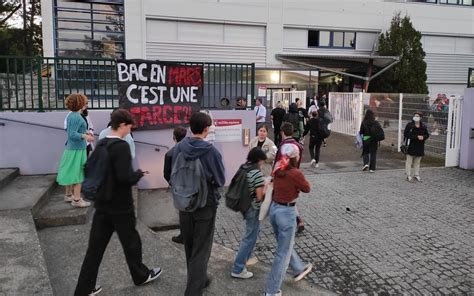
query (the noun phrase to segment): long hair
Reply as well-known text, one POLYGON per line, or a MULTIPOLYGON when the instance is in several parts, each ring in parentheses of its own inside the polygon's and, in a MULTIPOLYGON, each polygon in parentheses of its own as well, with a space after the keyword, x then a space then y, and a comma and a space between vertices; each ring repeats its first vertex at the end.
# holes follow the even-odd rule
POLYGON ((375 121, 375 117, 374 112, 370 109, 368 109, 365 114, 363 121, 365 123, 371 123, 375 121))

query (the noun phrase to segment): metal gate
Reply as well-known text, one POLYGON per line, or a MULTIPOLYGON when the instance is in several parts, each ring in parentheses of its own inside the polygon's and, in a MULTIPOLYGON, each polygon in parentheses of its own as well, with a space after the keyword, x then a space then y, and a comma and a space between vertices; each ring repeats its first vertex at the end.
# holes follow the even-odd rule
POLYGON ((460 152, 461 131, 462 113, 462 107, 463 99, 459 97, 449 99, 448 123, 447 128, 446 151, 445 166, 450 167, 459 166, 460 152))
POLYGON ((364 103, 363 102, 363 93, 331 93, 329 95, 329 110, 333 117, 333 123, 330 124, 330 129, 335 132, 353 136, 358 132, 363 118, 364 103))
POLYGON ((295 100, 299 97, 302 102, 303 106, 301 107, 306 108, 306 91, 278 91, 273 93, 272 104, 273 107, 276 107, 278 102, 282 103, 284 107, 287 111, 290 104, 295 102, 295 100))

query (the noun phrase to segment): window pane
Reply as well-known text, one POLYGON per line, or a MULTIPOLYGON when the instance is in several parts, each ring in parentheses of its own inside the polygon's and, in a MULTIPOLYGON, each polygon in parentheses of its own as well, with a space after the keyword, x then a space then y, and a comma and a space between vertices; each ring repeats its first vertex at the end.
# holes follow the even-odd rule
POLYGON ((98 32, 94 32, 94 39, 97 40, 106 40, 123 42, 124 40, 124 34, 122 33, 112 33, 98 32))
POLYGON ((462 3, 463 5, 467 5, 472 6, 472 2, 474 1, 470 0, 463 0, 462 3))
POLYGON ((76 11, 78 12, 72 11, 58 11, 58 17, 61 18, 83 19, 89 19, 90 21, 91 16, 90 11, 76 11))
POLYGON ((344 35, 344 47, 351 48, 355 48, 355 33, 353 32, 345 32, 344 35))
POLYGON ((294 71, 282 70, 281 73, 281 83, 284 84, 300 85, 301 84, 305 85, 310 84, 310 72, 308 71, 294 71))
POLYGON ((320 31, 319 38, 319 46, 330 46, 330 32, 328 31, 320 31))
POLYGON ((334 32, 333 35, 333 46, 336 47, 343 47, 344 33, 342 32, 334 32))
POLYGON ((308 47, 314 47, 319 46, 319 42, 318 41, 320 32, 318 31, 309 30, 308 33, 308 47))
POLYGON ((58 21, 58 28, 73 29, 91 30, 91 23, 89 22, 76 22, 62 21, 58 21))
POLYGON ((92 38, 91 33, 90 31, 86 31, 68 30, 58 30, 58 32, 57 37, 61 39, 74 39, 83 40, 87 38, 92 38))
POLYGON ((91 8, 91 4, 90 3, 72 2, 68 1, 64 1, 58 0, 57 3, 57 7, 73 8, 82 9, 89 9, 91 8))

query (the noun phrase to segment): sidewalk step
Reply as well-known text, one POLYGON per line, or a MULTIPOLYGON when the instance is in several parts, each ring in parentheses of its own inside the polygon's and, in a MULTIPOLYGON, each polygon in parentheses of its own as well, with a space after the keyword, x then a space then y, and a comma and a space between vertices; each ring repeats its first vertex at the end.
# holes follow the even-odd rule
POLYGON ((64 201, 64 187, 57 187, 52 192, 44 205, 34 216, 34 220, 37 228, 42 229, 48 227, 83 224, 87 223, 88 218, 93 211, 93 207, 81 208, 75 208, 71 206, 71 204, 64 201))
POLYGON ((19 169, 17 168, 0 168, 0 189, 4 188, 7 185, 18 176, 19 176, 19 169))
POLYGON ((9 211, 0 211, 0 295, 53 295, 52 289, 43 254, 30 210, 19 210, 9 211))
POLYGON ((31 212, 34 216, 44 204, 49 194, 55 186, 55 175, 37 175, 33 176, 20 176, 16 178, 3 188, 0 189, 0 211, 5 210, 17 210, 24 209, 31 210, 31 212))
POLYGON ((137 215, 146 226, 155 230, 160 230, 179 229, 179 223, 178 212, 173 205, 173 201, 170 190, 166 189, 154 189, 152 190, 139 190, 138 193, 139 196, 138 201, 138 213, 137 215))

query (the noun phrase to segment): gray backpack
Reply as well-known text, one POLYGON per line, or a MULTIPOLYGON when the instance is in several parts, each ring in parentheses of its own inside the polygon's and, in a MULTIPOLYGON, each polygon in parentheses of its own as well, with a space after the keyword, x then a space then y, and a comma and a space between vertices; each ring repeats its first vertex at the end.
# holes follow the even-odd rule
POLYGON ((207 181, 201 162, 199 158, 188 160, 185 159, 182 152, 179 152, 173 165, 170 181, 172 194, 175 208, 181 211, 188 212, 193 212, 198 209, 202 208, 206 205, 208 192, 207 181))

